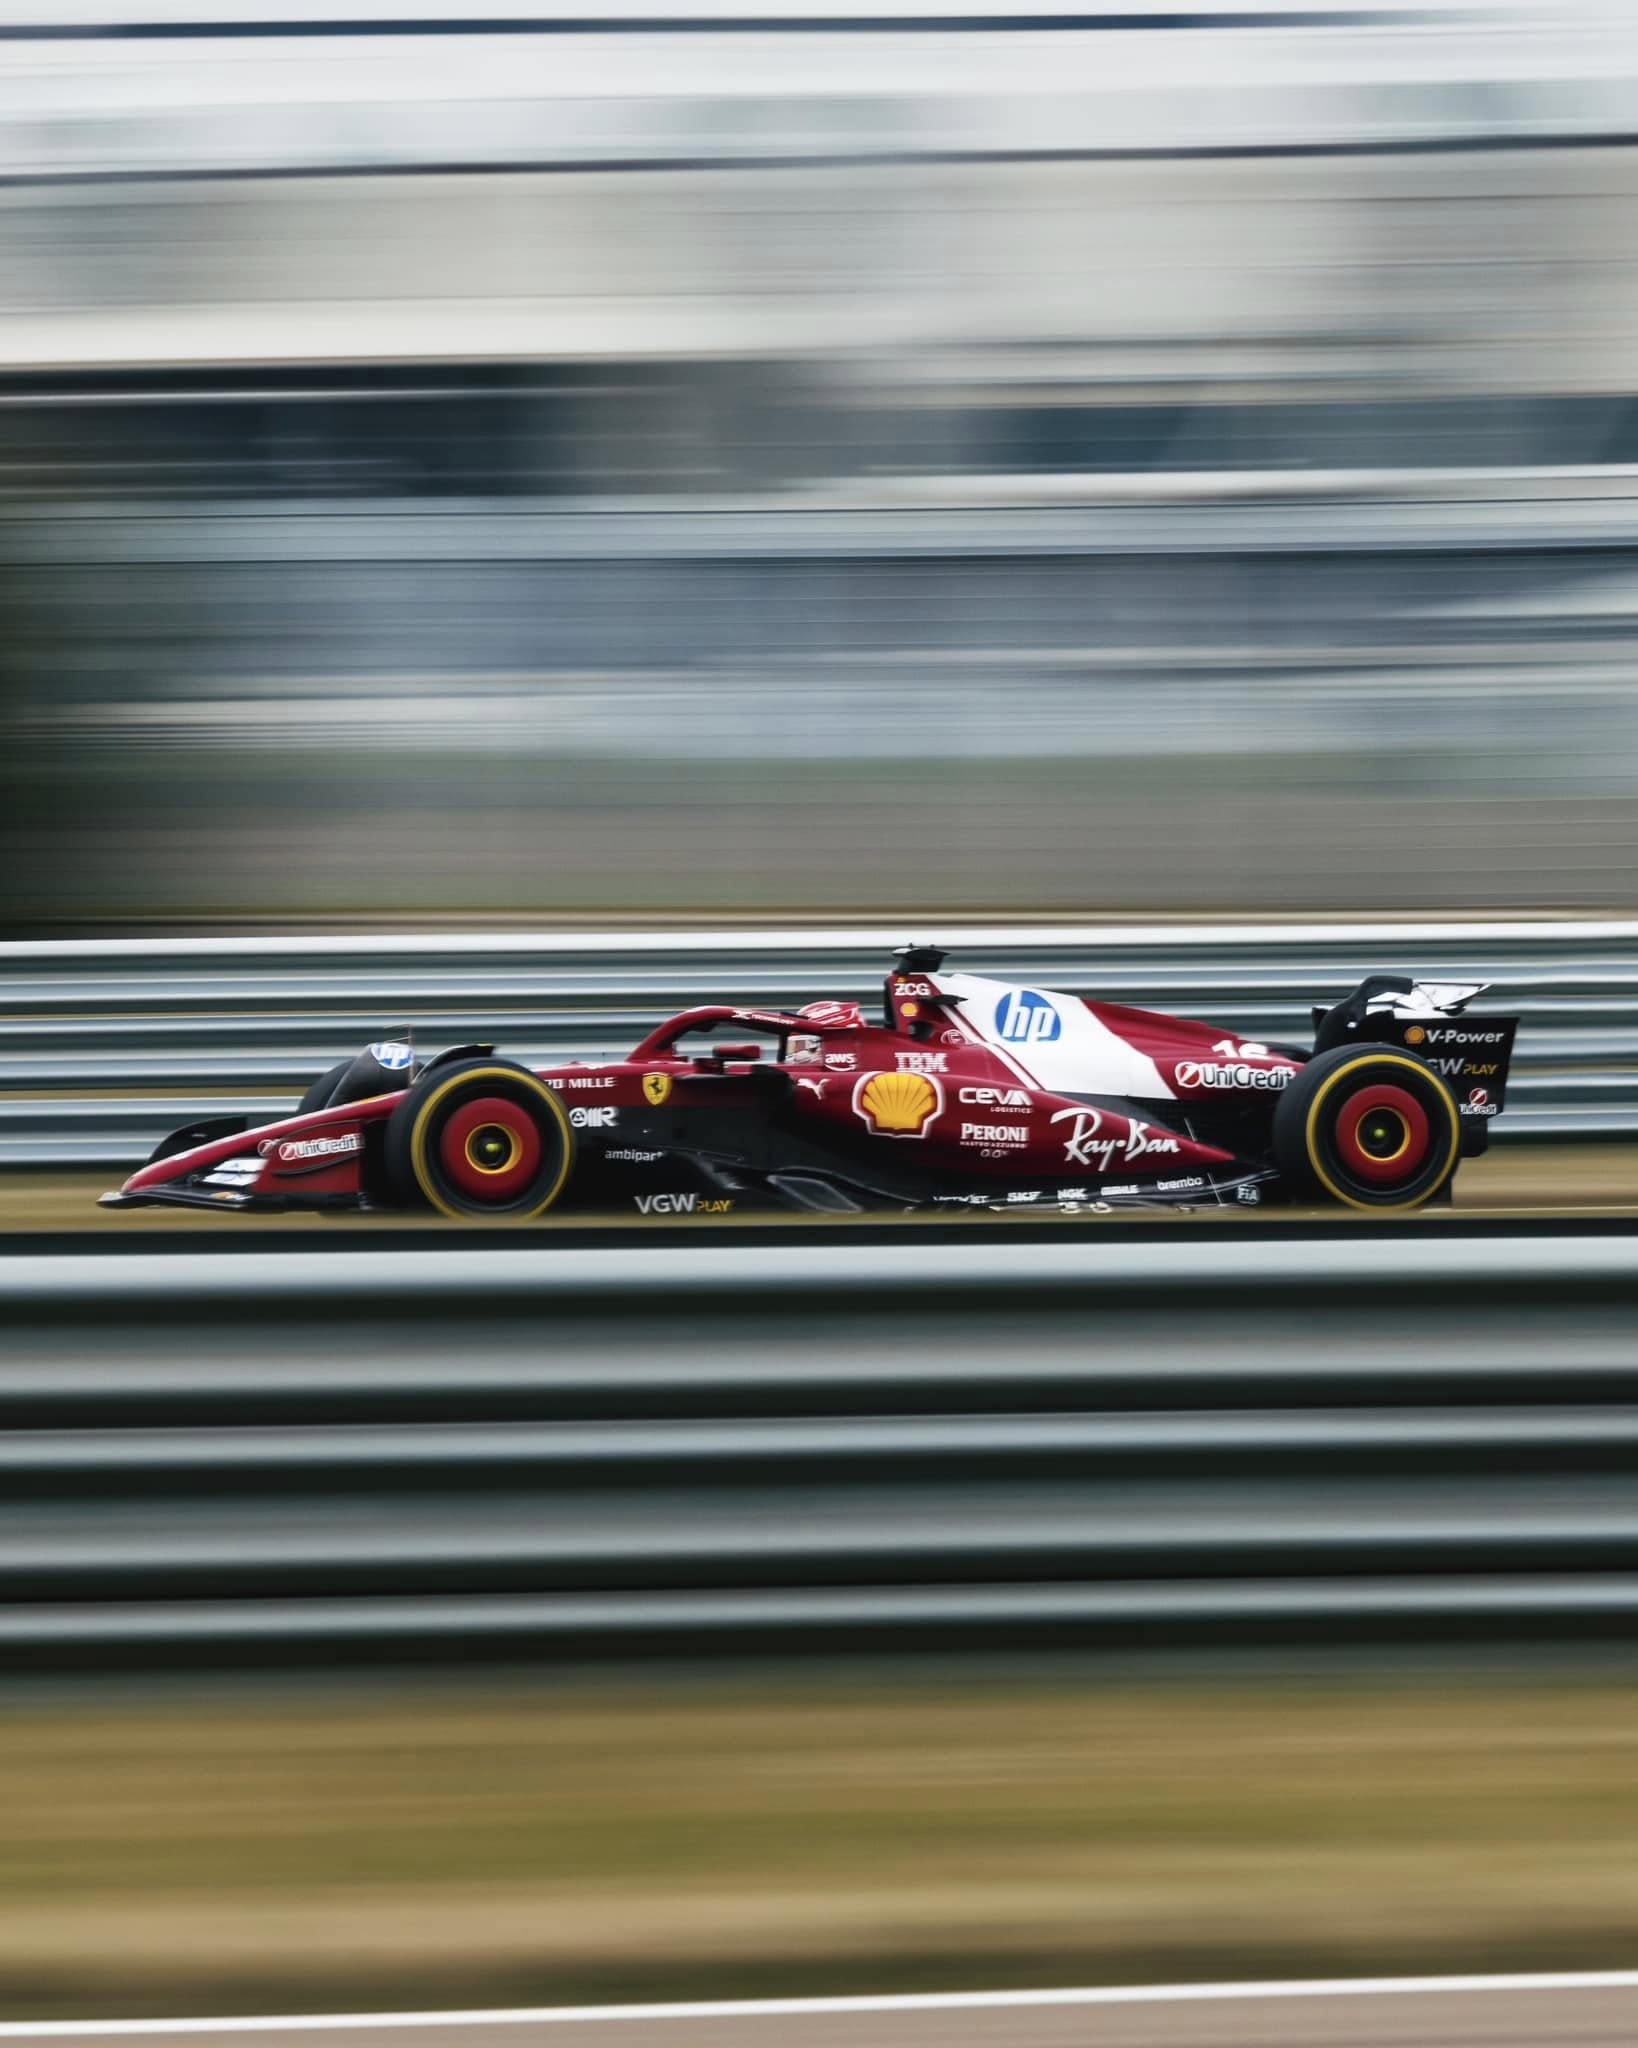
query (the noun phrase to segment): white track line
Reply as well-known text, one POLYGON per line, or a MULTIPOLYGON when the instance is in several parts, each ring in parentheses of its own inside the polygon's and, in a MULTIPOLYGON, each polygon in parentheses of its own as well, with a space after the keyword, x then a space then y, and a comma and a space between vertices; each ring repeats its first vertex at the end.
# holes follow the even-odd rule
POLYGON ((0 2040, 234 2033, 364 2031, 382 2029, 681 2021, 1099 2006, 1488 1993, 1539 1993, 1638 1988, 1638 1969, 1528 1974, 1384 1978, 1076 1988, 536 2008, 74 2022, 0 2023, 0 2040))

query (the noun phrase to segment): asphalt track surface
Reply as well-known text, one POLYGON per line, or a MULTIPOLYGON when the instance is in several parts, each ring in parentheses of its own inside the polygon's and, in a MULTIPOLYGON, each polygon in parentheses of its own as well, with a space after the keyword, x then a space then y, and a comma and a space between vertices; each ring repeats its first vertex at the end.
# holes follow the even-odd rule
POLYGON ((104 2048, 132 2038, 176 2048, 433 2048, 1552 2048, 1629 2048, 1638 2037, 1638 1972, 1615 1972, 1526 1978, 1388 1980, 1325 1984, 1213 1986, 656 2006, 215 2021, 0 2026, 0 2041, 104 2048))

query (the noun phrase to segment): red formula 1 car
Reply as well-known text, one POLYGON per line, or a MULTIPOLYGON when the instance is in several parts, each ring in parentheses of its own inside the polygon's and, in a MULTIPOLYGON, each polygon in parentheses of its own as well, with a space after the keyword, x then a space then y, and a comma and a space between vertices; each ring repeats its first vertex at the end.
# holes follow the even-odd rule
POLYGON ((1517 1019, 1465 1014, 1478 985, 1433 985, 1373 975, 1336 1006, 1315 1008, 1312 1049, 1241 1041, 1208 1024, 945 970, 936 947, 905 947, 886 983, 883 1022, 873 1024, 853 1001, 817 1001, 796 1012, 717 1005, 687 1010, 654 1029, 625 1059, 531 1070, 478 1045, 457 1046, 422 1062, 405 1042, 381 1041, 317 1079, 294 1116, 258 1127, 237 1116, 196 1124, 171 1134, 109 1204, 166 1203, 251 1210, 429 1208, 454 1218, 530 1218, 560 1207, 704 1216, 767 1208, 834 1213, 935 1206, 1070 1209, 1318 1200, 1369 1210, 1410 1209, 1445 1195, 1460 1158, 1481 1152, 1503 1100, 1517 1019))

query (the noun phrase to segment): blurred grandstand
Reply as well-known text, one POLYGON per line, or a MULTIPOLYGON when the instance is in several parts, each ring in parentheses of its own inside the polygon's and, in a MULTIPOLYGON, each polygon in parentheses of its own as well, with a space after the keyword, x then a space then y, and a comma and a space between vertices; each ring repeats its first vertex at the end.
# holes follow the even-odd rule
POLYGON ((559 16, 495 0, 477 22, 446 6, 15 3, 0 36, 0 919, 12 932, 164 923, 870 910, 1086 911, 1566 908, 1630 903, 1638 792, 1638 487, 1637 18, 1627 6, 1294 4, 1086 7, 579 4, 559 16))

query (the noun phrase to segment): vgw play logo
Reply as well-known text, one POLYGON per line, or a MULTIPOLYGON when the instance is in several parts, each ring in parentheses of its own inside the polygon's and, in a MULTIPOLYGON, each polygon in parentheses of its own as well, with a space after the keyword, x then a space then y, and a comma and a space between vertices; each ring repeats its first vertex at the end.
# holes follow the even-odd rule
POLYGON ((1061 1020, 1053 1004, 1044 996, 1030 990, 1012 990, 1002 997, 995 1012, 995 1028, 998 1036, 1005 1042, 1016 1044, 1040 1043, 1057 1039, 1061 1031, 1061 1020))

